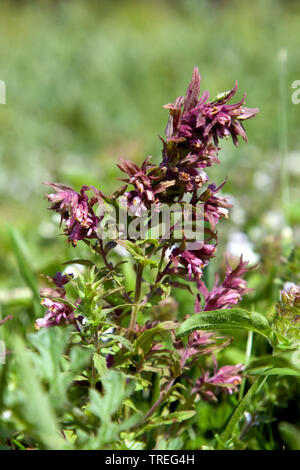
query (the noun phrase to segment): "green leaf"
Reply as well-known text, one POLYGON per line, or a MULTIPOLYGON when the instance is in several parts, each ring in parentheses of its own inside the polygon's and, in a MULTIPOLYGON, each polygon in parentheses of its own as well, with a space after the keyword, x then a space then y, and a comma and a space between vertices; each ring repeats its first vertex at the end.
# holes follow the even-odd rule
POLYGON ((300 450, 300 429, 295 426, 289 423, 285 422, 281 422, 278 427, 281 435, 283 439, 288 445, 291 450, 300 450))
POLYGON ((104 395, 100 395, 96 390, 92 389, 90 390, 91 402, 88 407, 91 412, 97 416, 104 422, 110 421, 110 416, 117 412, 123 402, 133 391, 135 387, 135 383, 134 379, 130 385, 126 384, 126 376, 120 372, 109 370, 102 378, 102 383, 104 390, 104 395))
POLYGON ((100 354, 94 353, 93 358, 94 364, 96 368, 99 378, 100 378, 105 375, 108 371, 106 363, 106 359, 102 356, 100 354))
POLYGON ((110 333, 106 334, 104 334, 103 337, 112 339, 113 340, 120 343, 127 349, 130 351, 133 351, 133 347, 129 340, 126 338, 120 335, 117 335, 110 333))
POLYGON ((20 233, 17 229, 13 227, 9 227, 9 233, 11 240, 12 246, 18 265, 20 273, 24 280, 26 284, 31 290, 33 294, 35 310, 37 313, 41 311, 40 302, 40 298, 38 286, 36 278, 30 262, 30 258, 24 241, 20 233))
POLYGON ((85 443, 85 448, 92 449, 101 449, 103 445, 117 440, 121 431, 124 431, 129 429, 136 424, 140 418, 140 414, 135 414, 126 420, 120 423, 113 420, 113 415, 117 412, 134 390, 135 386, 135 380, 128 384, 126 382, 126 376, 120 372, 110 370, 102 377, 103 395, 94 389, 90 389, 90 402, 87 408, 92 413, 100 419, 100 424, 96 436, 94 436, 85 443))
POLYGON ((95 266, 95 263, 88 259, 74 259, 63 263, 63 265, 71 265, 75 264, 89 266, 95 266))
POLYGON ((160 416, 153 418, 142 428, 138 431, 137 436, 141 435, 142 434, 147 431, 159 426, 174 424, 176 424, 186 420, 190 419, 195 415, 195 411, 193 410, 183 410, 185 411, 180 411, 168 414, 169 415, 164 416, 160 416))
POLYGON ((247 368, 246 371, 252 375, 260 375, 267 376, 274 375, 291 376, 300 377, 300 371, 293 363, 290 355, 272 355, 274 356, 269 355, 263 356, 251 362, 247 368))
POLYGON ((268 368, 269 367, 262 369, 258 369, 251 371, 252 376, 253 375, 268 376, 272 375, 289 376, 293 376, 300 377, 300 371, 298 371, 294 369, 286 367, 278 367, 268 368))
POLYGON ((32 356, 38 368, 40 376, 44 379, 46 379, 54 386, 57 378, 61 370, 60 366, 62 357, 67 344, 68 339, 71 329, 70 328, 57 328, 41 329, 35 333, 28 335, 31 344, 35 347, 39 354, 32 353, 32 356))
POLYGON ((148 258, 148 257, 144 255, 143 249, 136 243, 126 240, 116 240, 117 243, 126 249, 137 263, 143 266, 146 266, 157 267, 158 265, 156 261, 148 258))
POLYGON ((136 340, 134 344, 134 349, 136 352, 141 348, 145 352, 147 352, 151 346, 154 338, 158 333, 164 332, 167 330, 174 329, 178 325, 174 322, 171 321, 161 322, 160 324, 141 333, 139 337, 136 340))
POLYGON ((261 314, 254 312, 249 312, 246 310, 238 308, 234 308, 232 309, 227 309, 211 311, 205 311, 192 316, 183 322, 177 331, 177 337, 185 336, 198 329, 203 330, 223 330, 244 329, 253 331, 260 334, 269 340, 272 338, 272 331, 266 318, 261 314))
POLYGON ((151 423, 159 423, 164 424, 169 423, 167 424, 175 423, 179 423, 183 421, 187 420, 191 418, 195 415, 195 411, 193 410, 183 410, 185 411, 180 411, 169 414, 166 416, 162 417, 160 416, 152 420, 151 423))
POLYGON ((159 440, 156 446, 156 449, 159 450, 177 450, 182 449, 184 442, 182 438, 181 437, 177 437, 169 440, 165 440, 163 439, 159 440))
POLYGON ((285 357, 278 355, 266 355, 256 359, 255 359, 247 366, 246 371, 250 372, 255 369, 270 367, 291 367, 291 363, 287 357, 285 357))

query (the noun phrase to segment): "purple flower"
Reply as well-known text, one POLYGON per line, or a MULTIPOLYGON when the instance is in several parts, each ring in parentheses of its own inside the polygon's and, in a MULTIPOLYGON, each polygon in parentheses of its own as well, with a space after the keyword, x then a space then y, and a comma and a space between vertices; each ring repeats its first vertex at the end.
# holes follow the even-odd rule
POLYGON ((186 366, 186 362, 190 359, 196 359, 201 356, 210 354, 215 351, 225 347, 233 340, 230 338, 220 337, 216 337, 214 332, 209 332, 198 330, 193 332, 189 335, 188 342, 186 346, 184 346, 181 340, 177 340, 176 344, 176 348, 180 356, 181 360, 181 365, 182 369, 186 366))
POLYGON ((66 299, 66 291, 63 286, 70 281, 70 276, 64 275, 60 272, 57 272, 53 278, 47 276, 48 280, 52 281, 56 287, 55 289, 45 288, 40 291, 40 294, 43 298, 41 304, 46 307, 46 311, 44 317, 36 320, 36 324, 37 328, 45 327, 46 328, 59 325, 72 324, 76 322, 76 319, 74 313, 74 309, 69 302, 64 302, 66 299))
POLYGON ((214 195, 225 185, 226 179, 221 185, 217 187, 214 183, 209 185, 207 189, 199 196, 198 202, 203 204, 204 208, 204 219, 209 222, 212 230, 215 230, 216 225, 221 217, 228 218, 228 209, 233 206, 228 202, 226 198, 218 197, 214 195))
POLYGON ((128 178, 119 178, 120 180, 125 182, 128 184, 132 184, 136 189, 130 193, 126 193, 130 206, 132 205, 135 198, 139 198, 139 204, 144 204, 148 209, 155 201, 155 195, 152 186, 152 182, 147 174, 148 168, 154 166, 149 163, 149 156, 143 163, 141 168, 130 160, 121 159, 121 162, 117 166, 130 177, 128 178))
POLYGON ((125 200, 125 204, 132 215, 140 216, 142 212, 150 208, 154 204, 158 204, 161 200, 161 193, 164 193, 169 188, 175 185, 175 179, 169 178, 166 177, 165 172, 153 164, 149 163, 150 157, 148 157, 143 163, 140 169, 135 163, 128 160, 121 159, 121 163, 117 165, 122 171, 128 174, 129 178, 118 178, 123 182, 133 185, 135 189, 124 194, 125 200))
MULTIPOLYGON (((238 103, 231 105, 226 104, 237 92, 237 83, 232 90, 219 95, 213 101, 208 101, 209 95, 206 90, 199 99, 201 78, 197 68, 195 68, 185 97, 180 96, 175 101, 164 106, 169 110, 169 120, 165 131, 166 139, 161 138, 163 145, 163 159, 158 167, 149 163, 149 157, 145 160, 140 168, 133 162, 124 160, 117 166, 130 177, 121 180, 134 186, 134 193, 127 193, 128 205, 131 209, 137 195, 147 210, 152 203, 181 201, 185 193, 194 193, 208 181, 208 177, 203 169, 219 162, 217 155, 219 150, 218 144, 219 139, 231 135, 236 146, 240 135, 245 141, 247 139, 242 121, 255 116, 259 112, 257 108, 250 109, 243 106, 245 97, 238 103)), ((227 214, 226 210, 228 206, 212 199, 212 203, 217 203, 219 216, 227 214)), ((217 191, 215 185, 213 190, 217 191)))
POLYGON ((107 368, 111 368, 113 366, 114 360, 114 355, 110 354, 107 354, 106 359, 106 364, 107 368))
POLYGON ((36 320, 36 326, 39 328, 44 327, 46 328, 59 325, 62 325, 75 323, 75 319, 74 312, 73 308, 61 302, 55 301, 50 300, 52 299, 44 298, 41 303, 47 308, 44 318, 40 318, 36 320))
POLYGON ((258 113, 258 108, 249 108, 243 107, 246 97, 236 104, 228 105, 227 103, 235 94, 237 90, 237 82, 232 90, 218 95, 213 101, 208 101, 209 95, 208 91, 204 91, 199 99, 201 77, 196 66, 195 66, 192 78, 187 90, 186 97, 180 97, 172 104, 165 105, 170 111, 170 117, 166 130, 167 142, 173 142, 182 146, 184 144, 188 147, 189 153, 198 155, 202 160, 205 159, 206 151, 209 144, 213 143, 216 147, 220 138, 231 136, 235 145, 237 145, 239 135, 245 140, 247 140, 244 128, 241 121, 254 117, 258 113))
POLYGON ((182 250, 177 247, 173 249, 170 255, 170 260, 174 263, 175 271, 178 271, 178 264, 180 264, 186 268, 189 280, 192 280, 198 283, 202 276, 202 269, 207 265, 209 261, 214 255, 216 249, 214 245, 198 242, 199 247, 195 247, 194 251, 186 250, 182 250))
POLYGON ((147 208, 138 192, 133 190, 134 191, 127 192, 122 196, 121 201, 128 211, 130 215, 138 217, 142 217, 147 211, 147 208))
POLYGON ((72 244, 76 246, 78 240, 97 238, 97 227, 102 218, 95 215, 93 207, 97 202, 101 206, 103 205, 100 191, 91 186, 83 186, 80 191, 80 193, 75 192, 71 187, 60 184, 52 183, 46 183, 55 189, 57 193, 52 193, 45 196, 51 204, 50 209, 55 211, 61 214, 61 222, 64 221, 65 225, 65 232, 72 244), (93 190, 95 197, 89 199, 86 193, 89 189, 93 190))
POLYGON ((238 391, 238 387, 242 381, 242 377, 239 373, 244 369, 244 364, 238 364, 234 366, 224 366, 217 370, 217 364, 215 363, 214 375, 210 376, 210 374, 208 371, 204 372, 202 376, 196 381, 195 385, 192 390, 192 393, 198 393, 205 400, 213 401, 217 401, 216 395, 223 391, 224 393, 231 394, 238 391))
POLYGON ((63 275, 61 272, 57 271, 53 278, 53 281, 58 288, 61 288, 70 281, 70 276, 68 275, 63 275))
MULTIPOLYGON (((248 262, 243 262, 242 255, 238 266, 233 270, 226 259, 227 269, 224 281, 218 285, 218 277, 216 281, 214 288, 209 292, 207 288, 201 280, 199 283, 199 289, 203 296, 205 301, 203 311, 222 309, 229 308, 238 303, 242 298, 244 294, 250 291, 247 287, 247 282, 241 277, 252 268, 248 268, 248 262)), ((199 312, 201 309, 199 301, 197 303, 196 312, 199 312)))

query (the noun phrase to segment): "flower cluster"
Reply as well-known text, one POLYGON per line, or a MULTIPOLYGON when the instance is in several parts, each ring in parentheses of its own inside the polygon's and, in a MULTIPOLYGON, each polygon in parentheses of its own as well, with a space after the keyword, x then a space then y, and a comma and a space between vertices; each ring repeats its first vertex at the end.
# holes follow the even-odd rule
POLYGON ((284 287, 280 294, 281 300, 281 302, 286 306, 284 307, 289 308, 300 309, 300 286, 299 286, 294 283, 286 282, 288 283, 285 283, 284 287))
MULTIPOLYGON (((163 139, 162 161, 155 165, 148 156, 140 167, 134 162, 122 159, 118 166, 126 176, 119 178, 124 184, 110 198, 92 186, 83 186, 78 193, 68 186, 50 183, 55 192, 47 195, 51 210, 60 213, 67 239, 75 246, 79 240, 85 241, 103 259, 105 267, 99 269, 94 263, 84 259, 85 266, 93 266, 78 290, 80 301, 80 311, 89 322, 74 313, 79 307, 66 299, 65 285, 70 278, 59 273, 54 276, 55 289, 44 289, 42 303, 47 309, 44 317, 36 321, 38 327, 72 324, 76 325, 80 338, 95 348, 95 358, 104 353, 108 368, 120 368, 123 372, 129 363, 128 375, 137 374, 143 380, 143 372, 158 373, 162 387, 159 397, 147 414, 146 419, 174 392, 177 400, 179 378, 186 380, 193 400, 199 398, 215 401, 218 394, 222 391, 228 394, 235 392, 242 379, 240 373, 243 369, 242 365, 218 367, 213 354, 228 345, 233 339, 198 330, 186 332, 187 340, 175 337, 177 304, 170 296, 172 287, 186 289, 192 294, 191 285, 177 281, 178 277, 194 283, 198 290, 195 306, 195 312, 232 308, 249 290, 243 276, 249 270, 248 263, 241 258, 234 270, 228 262, 224 280, 220 284, 218 277, 212 291, 208 290, 203 280, 203 271, 215 255, 218 238, 216 228, 221 218, 228 218, 231 203, 220 194, 226 180, 218 185, 210 181, 205 169, 218 162, 219 143, 222 138, 231 136, 236 146, 240 137, 247 141, 243 121, 255 116, 259 109, 244 108, 245 97, 237 104, 229 104, 229 100, 236 94, 237 86, 210 101, 207 90, 200 96, 200 75, 196 67, 185 96, 178 97, 174 103, 165 106, 169 111, 169 118, 163 139), (155 238, 146 238, 153 236, 150 229, 142 240, 137 240, 128 232, 127 237, 119 236, 117 241, 101 239, 101 222, 106 220, 103 201, 118 209, 123 217, 126 208, 125 221, 141 224, 147 219, 162 219, 163 210, 178 207, 189 213, 187 224, 179 230, 174 216, 168 220, 169 230, 155 238), (126 291, 126 281, 118 263, 114 265, 112 253, 116 243, 122 246, 135 265, 136 278, 135 291, 126 291), (202 356, 211 356, 215 364, 213 373, 202 370, 206 363, 202 356), (193 365, 203 371, 196 381, 187 376, 187 372, 193 365), (202 238, 196 238, 190 243, 189 233, 200 226, 202 238), (141 311, 149 318, 142 326, 137 321, 141 311), (150 267, 155 267, 156 277, 148 281, 152 274, 144 272, 150 267), (100 349, 102 336, 107 336, 105 352, 100 349), (158 302, 152 299, 159 295, 158 302), (94 239, 99 243, 89 243, 94 239), (127 316, 132 313, 128 323, 127 316)), ((96 385, 98 364, 92 363, 90 383, 96 385)), ((298 302, 297 292, 288 293, 287 302, 298 302)))
POLYGON ((118 165, 121 170, 128 174, 129 178, 123 179, 126 183, 135 185, 135 190, 129 195, 129 205, 143 204, 147 208, 149 203, 160 202, 172 202, 176 200, 181 200, 186 193, 193 193, 203 186, 209 179, 204 169, 219 161, 217 156, 219 149, 218 144, 220 139, 231 135, 234 143, 238 146, 238 135, 247 141, 245 130, 242 121, 253 117, 258 113, 258 108, 244 108, 245 96, 240 102, 230 105, 226 103, 235 95, 237 88, 237 82, 232 90, 218 95, 213 101, 208 101, 209 95, 207 90, 199 98, 201 77, 196 67, 185 97, 181 96, 176 99, 174 103, 165 105, 170 114, 166 130, 166 139, 160 138, 163 142, 163 155, 162 162, 157 166, 149 163, 149 157, 145 160, 141 168, 129 161, 123 161, 118 165))
POLYGON ((212 159, 208 157, 209 145, 214 144, 216 152, 218 143, 220 138, 231 136, 235 145, 238 145, 238 136, 241 136, 245 141, 247 139, 243 125, 241 121, 254 117, 258 113, 258 108, 252 108, 243 107, 246 98, 245 94, 241 101, 235 104, 229 105, 226 103, 235 95, 238 86, 236 82, 232 90, 219 94, 213 101, 208 101, 209 97, 209 93, 206 89, 199 98, 201 78, 197 68, 195 66, 192 78, 187 90, 185 98, 181 96, 176 99, 174 103, 165 105, 170 111, 170 116, 166 130, 167 142, 174 142, 181 145, 186 144, 188 152, 199 157, 198 165, 208 166, 211 163, 212 159))
POLYGON ((203 269, 208 263, 211 258, 214 254, 216 249, 214 245, 199 242, 194 244, 196 245, 193 250, 189 250, 185 249, 183 250, 179 247, 175 247, 172 251, 170 255, 170 260, 173 262, 174 268, 169 270, 170 273, 176 273, 180 274, 189 280, 193 280, 199 285, 201 277, 202 277, 203 269), (182 265, 185 269, 178 269, 178 264, 182 265))
POLYGON ((55 211, 61 214, 61 222, 64 221, 65 225, 65 232, 68 237, 68 240, 72 242, 73 246, 76 246, 78 240, 97 238, 97 227, 103 216, 102 213, 100 217, 95 214, 93 207, 97 202, 101 208, 103 204, 100 191, 91 186, 83 186, 80 191, 80 193, 75 192, 71 187, 62 184, 52 183, 46 183, 55 189, 56 193, 47 194, 46 197, 51 204, 50 209, 55 211), (90 199, 86 193, 89 190, 93 190, 95 197, 90 199))
POLYGON ((209 332, 198 330, 193 332, 189 335, 187 344, 188 345, 184 346, 181 340, 177 340, 176 344, 176 348, 179 354, 181 367, 183 369, 187 366, 187 362, 191 360, 196 361, 201 356, 206 355, 210 355, 221 349, 226 347, 231 342, 231 338, 220 337, 216 337, 215 332, 209 332))
POLYGON ((202 376, 196 381, 195 385, 192 390, 192 392, 200 395, 204 400, 213 401, 217 401, 216 395, 222 392, 224 393, 231 394, 237 391, 240 384, 242 380, 242 376, 238 373, 244 369, 244 364, 238 364, 234 366, 223 366, 218 371, 216 363, 214 373, 211 377, 208 371, 203 372, 202 376))
POLYGON ((163 161, 159 168, 165 169, 167 179, 176 179, 176 185, 183 187, 185 192, 191 192, 198 189, 207 181, 207 177, 203 169, 219 161, 217 157, 219 149, 218 145, 219 139, 226 138, 231 135, 236 146, 238 142, 238 135, 247 140, 242 121, 254 117, 259 110, 244 107, 245 97, 238 103, 230 105, 226 104, 235 94, 237 90, 237 82, 232 90, 221 94, 209 102, 209 94, 207 90, 200 96, 200 87, 201 77, 196 67, 184 98, 182 95, 176 99, 174 103, 170 103, 164 106, 169 110, 170 115, 166 130, 166 140, 164 140, 163 161))
POLYGON ((59 272, 57 272, 53 278, 47 278, 55 284, 55 289, 50 289, 48 288, 42 289, 40 293, 43 298, 41 303, 47 309, 43 318, 38 318, 36 322, 37 329, 42 327, 46 328, 59 325, 74 324, 76 321, 74 313, 74 309, 66 299, 66 291, 64 285, 70 281, 70 277, 59 272))
POLYGON ((242 298, 244 294, 250 291, 247 287, 247 282, 241 277, 251 269, 254 269, 248 267, 248 261, 244 262, 241 256, 239 263, 235 269, 233 269, 226 259, 227 266, 227 270, 225 274, 225 278, 222 283, 218 284, 218 276, 216 276, 216 283, 212 290, 209 292, 203 281, 199 281, 199 289, 204 298, 204 305, 202 309, 198 296, 198 300, 196 303, 196 312, 213 310, 229 308, 238 303, 242 298))

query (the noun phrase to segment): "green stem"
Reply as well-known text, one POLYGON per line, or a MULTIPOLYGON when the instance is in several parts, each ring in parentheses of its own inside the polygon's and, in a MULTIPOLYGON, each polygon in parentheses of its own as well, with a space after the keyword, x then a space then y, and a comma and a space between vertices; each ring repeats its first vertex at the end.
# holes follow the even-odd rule
MULTIPOLYGON (((253 331, 249 331, 248 334, 248 336, 246 350, 245 367, 247 367, 250 361, 252 349, 253 341, 253 331)), ((240 401, 243 397, 245 388, 246 378, 243 379, 240 389, 239 398, 240 401)))
POLYGON ((135 293, 134 304, 132 308, 131 318, 130 320, 129 329, 131 332, 134 328, 137 320, 137 316, 139 311, 140 306, 141 290, 142 282, 143 266, 139 264, 137 267, 136 286, 135 293))
POLYGON ((145 421, 147 421, 150 416, 154 413, 162 402, 168 392, 172 386, 175 381, 175 377, 171 378, 164 390, 161 392, 159 397, 157 400, 147 413, 145 417, 145 421))
POLYGON ((266 377, 262 376, 257 378, 242 400, 239 403, 233 413, 225 429, 220 437, 220 441, 217 446, 217 450, 220 450, 227 441, 232 438, 235 428, 239 421, 242 415, 246 409, 250 401, 250 400, 262 385, 266 379, 266 377))

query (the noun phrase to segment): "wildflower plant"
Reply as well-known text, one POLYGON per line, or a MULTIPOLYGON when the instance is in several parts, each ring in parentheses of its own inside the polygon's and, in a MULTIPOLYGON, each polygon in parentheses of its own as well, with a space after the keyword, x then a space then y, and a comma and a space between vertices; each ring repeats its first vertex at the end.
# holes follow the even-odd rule
MULTIPOLYGON (((41 291, 44 316, 36 320, 37 333, 31 336, 36 351, 33 361, 44 372, 45 340, 59 344, 54 370, 64 378, 61 392, 54 386, 53 395, 62 397, 61 428, 68 443, 63 443, 54 430, 50 447, 136 449, 183 444, 188 422, 192 426, 197 404, 202 401, 218 402, 221 396, 236 395, 247 373, 259 376, 238 404, 222 435, 217 436, 213 444, 216 448, 229 448, 233 432, 250 398, 258 390, 266 376, 277 367, 281 350, 298 349, 299 286, 294 285, 284 290, 272 324, 261 314, 244 310, 237 305, 249 290, 244 275, 251 269, 242 256, 235 267, 226 260, 226 273, 221 281, 217 274, 212 290, 207 284, 205 275, 211 259, 215 257, 218 241, 217 226, 221 219, 228 218, 231 204, 221 193, 227 179, 217 184, 210 181, 207 171, 213 164, 219 164, 220 141, 229 137, 237 147, 240 137, 247 142, 244 121, 256 116, 258 109, 244 107, 245 97, 234 105, 230 103, 237 90, 237 82, 233 88, 210 99, 207 90, 200 95, 201 78, 196 67, 185 95, 164 106, 170 113, 162 143, 162 159, 154 164, 148 156, 141 165, 125 159, 119 163, 122 184, 111 196, 92 186, 83 186, 79 192, 61 183, 46 183, 50 189, 46 195, 51 210, 59 214, 63 233, 75 248, 80 242, 90 249, 91 257, 74 259, 66 262, 77 267, 72 274, 58 272, 52 277, 44 277, 46 285, 41 291), (275 354, 262 363, 218 365, 216 354, 230 345, 233 338, 224 335, 223 331, 241 329, 261 334, 271 345, 275 354), (194 311, 180 312, 173 293, 182 288, 194 298, 194 311), (128 275, 134 276, 133 288, 129 287, 128 275)), ((288 364, 296 376, 300 372, 288 364)), ((44 380, 51 381, 49 374, 44 380)))
MULTIPOLYGON (((83 186, 79 192, 64 184, 47 183, 52 190, 45 195, 50 204, 49 209, 60 214, 64 234, 75 248, 79 242, 87 244, 92 252, 91 258, 71 260, 71 264, 85 266, 84 272, 77 271, 75 276, 58 273, 50 280, 54 286, 42 289, 42 304, 46 309, 45 316, 36 321, 37 328, 71 328, 71 344, 91 351, 91 357, 80 377, 92 391, 85 399, 87 408, 92 414, 95 407, 89 400, 104 400, 100 393, 108 380, 125 381, 124 398, 115 410, 124 425, 123 437, 132 436, 142 442, 152 429, 172 423, 179 436, 181 421, 191 419, 195 412, 195 404, 200 400, 217 401, 219 394, 235 394, 242 379, 243 364, 218 366, 214 353, 229 345, 232 339, 216 332, 224 327, 213 318, 228 319, 228 328, 235 328, 233 312, 239 325, 255 329, 255 322, 249 314, 233 309, 248 290, 244 275, 249 270, 248 263, 241 258, 237 266, 232 267, 228 262, 224 280, 220 282, 216 276, 216 284, 210 291, 205 283, 204 272, 216 252, 218 237, 216 226, 222 218, 228 218, 231 205, 220 193, 227 180, 218 185, 210 181, 206 169, 219 162, 220 140, 231 137, 237 147, 239 137, 247 141, 243 122, 257 114, 258 109, 244 107, 245 97, 236 104, 229 104, 237 90, 237 82, 232 90, 220 94, 210 100, 207 90, 200 95, 201 78, 196 67, 185 95, 164 106, 170 113, 162 143, 162 161, 155 165, 148 156, 140 166, 130 160, 121 160, 118 166, 125 176, 120 179, 124 184, 110 196, 91 186, 83 186), (176 302, 172 295, 175 289, 186 289, 195 299, 195 312, 185 312, 179 317, 176 302), (126 289, 124 263, 131 265, 135 278, 135 290, 126 289), (117 254, 122 249, 126 259, 120 261, 117 254), (151 395, 150 405, 140 397, 151 395), (166 211, 169 219, 163 217, 166 211)), ((121 436, 120 431, 110 439, 116 445, 121 436)), ((80 439, 88 443, 88 434, 80 439)), ((108 445, 99 438, 98 445, 108 445)))

